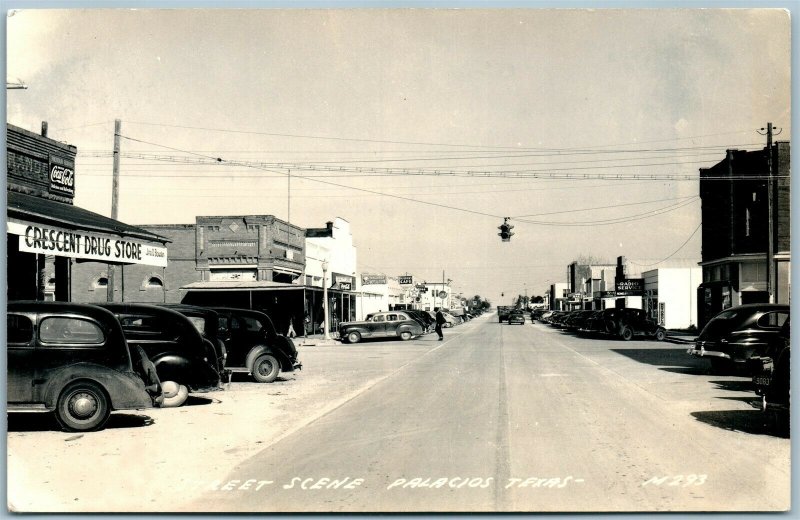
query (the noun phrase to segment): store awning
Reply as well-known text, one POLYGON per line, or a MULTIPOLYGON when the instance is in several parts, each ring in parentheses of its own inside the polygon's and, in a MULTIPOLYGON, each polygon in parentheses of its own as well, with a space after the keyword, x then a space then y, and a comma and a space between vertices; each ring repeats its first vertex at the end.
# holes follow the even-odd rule
MULTIPOLYGON (((179 289, 190 291, 248 291, 271 290, 308 290, 323 291, 323 287, 311 286, 262 280, 258 281, 251 280, 237 281, 221 280, 219 281, 203 281, 193 282, 183 286, 179 289)), ((329 288, 328 291, 332 293, 349 292, 329 288)))
POLYGON ((19 235, 19 251, 69 257, 79 259, 111 263, 152 265, 165 267, 167 263, 167 238, 72 205, 11 191, 7 191, 7 234, 19 235))

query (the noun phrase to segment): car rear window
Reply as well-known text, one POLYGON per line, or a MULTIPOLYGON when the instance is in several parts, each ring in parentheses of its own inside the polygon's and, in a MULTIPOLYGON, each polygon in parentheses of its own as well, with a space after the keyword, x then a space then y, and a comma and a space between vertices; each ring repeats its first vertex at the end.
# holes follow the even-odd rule
POLYGON ((79 318, 73 317, 46 317, 41 322, 39 329, 39 338, 42 343, 69 344, 95 345, 104 343, 105 338, 104 333, 96 323, 79 318))
POLYGON ((205 333, 205 327, 206 323, 204 317, 198 317, 186 316, 189 320, 200 333, 205 333))
POLYGON ((30 343, 33 338, 33 323, 26 315, 7 314, 7 341, 10 343, 20 343, 25 344, 30 343))
POLYGON ((766 313, 759 318, 757 323, 760 327, 765 328, 772 328, 776 329, 781 328, 789 317, 789 312, 777 311, 775 312, 770 312, 766 313))

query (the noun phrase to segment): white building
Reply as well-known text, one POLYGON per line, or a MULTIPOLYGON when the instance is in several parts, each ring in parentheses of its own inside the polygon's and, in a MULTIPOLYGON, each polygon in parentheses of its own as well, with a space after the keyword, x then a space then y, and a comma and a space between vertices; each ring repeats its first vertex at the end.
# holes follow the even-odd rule
POLYGON ((334 221, 326 223, 326 228, 318 229, 308 229, 306 233, 306 262, 303 280, 298 280, 298 284, 305 282, 305 285, 323 287, 323 262, 327 262, 327 274, 328 286, 351 291, 355 290, 357 253, 354 244, 349 222, 337 216, 334 221))
POLYGON ((693 325, 697 326, 697 289, 702 281, 702 267, 679 267, 655 269, 643 272, 645 294, 642 299, 643 307, 647 312, 649 317, 668 329, 684 329, 693 325))

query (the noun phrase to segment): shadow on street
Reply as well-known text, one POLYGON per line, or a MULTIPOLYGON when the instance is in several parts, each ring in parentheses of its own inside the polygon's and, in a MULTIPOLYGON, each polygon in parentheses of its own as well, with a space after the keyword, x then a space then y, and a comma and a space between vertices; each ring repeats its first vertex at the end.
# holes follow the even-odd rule
POLYGON ((718 428, 730 431, 737 431, 746 433, 759 435, 782 436, 778 431, 772 421, 769 415, 763 413, 759 410, 754 409, 752 410, 710 411, 700 412, 693 412, 691 415, 700 421, 718 428))
MULTIPOLYGON (((52 413, 16 413, 10 412, 8 415, 8 432, 61 431, 61 428, 52 413)), ((103 429, 130 428, 134 428, 150 426, 155 422, 150 416, 138 414, 122 413, 112 413, 103 429)), ((64 432, 79 435, 82 432, 64 432)))
POLYGON ((612 349, 613 352, 626 356, 638 362, 657 366, 664 370, 689 374, 704 374, 708 373, 708 365, 707 361, 691 356, 686 353, 686 349, 681 347, 665 348, 655 347, 644 349, 640 348, 622 349, 612 349))

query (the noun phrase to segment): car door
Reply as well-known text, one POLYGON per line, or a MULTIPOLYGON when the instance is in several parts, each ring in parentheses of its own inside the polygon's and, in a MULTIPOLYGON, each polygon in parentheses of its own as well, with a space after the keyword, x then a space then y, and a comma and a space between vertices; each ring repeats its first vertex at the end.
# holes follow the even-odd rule
POLYGON ((390 313, 386 315, 386 324, 384 332, 384 336, 396 336, 398 327, 401 323, 401 315, 394 313, 390 313))
POLYGON ((170 323, 166 322, 162 317, 135 313, 129 314, 119 314, 118 318, 122 326, 125 337, 129 345, 141 347, 152 361, 160 355, 166 353, 174 353, 180 350, 177 345, 178 337, 170 323))
POLYGON ((373 316, 373 317, 371 322, 365 324, 366 331, 370 337, 384 337, 386 334, 386 314, 377 314, 373 316))
POLYGON ((32 403, 36 363, 36 352, 34 338, 34 327, 35 315, 29 315, 21 313, 8 313, 7 321, 7 402, 11 404, 16 403, 32 403))
POLYGON ((100 324, 89 317, 59 314, 51 315, 39 313, 37 326, 36 369, 33 392, 33 402, 43 402, 46 387, 56 373, 82 363, 100 364, 106 366, 113 363, 113 356, 109 353, 106 343, 106 334, 100 324))

